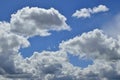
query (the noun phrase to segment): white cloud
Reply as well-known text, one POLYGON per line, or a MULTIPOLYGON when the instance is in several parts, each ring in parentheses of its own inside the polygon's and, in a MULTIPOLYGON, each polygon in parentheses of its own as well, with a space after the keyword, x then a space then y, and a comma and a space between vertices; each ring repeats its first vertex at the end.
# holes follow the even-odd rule
POLYGON ((91 10, 92 9, 82 8, 84 9, 76 10, 76 12, 72 15, 73 17, 82 18, 80 17, 86 18, 91 16, 90 12, 91 10))
POLYGON ((101 12, 105 12, 109 10, 109 8, 108 8, 104 5, 99 5, 99 6, 91 8, 83 8, 79 10, 76 10, 75 14, 74 12, 72 16, 74 17, 81 18, 86 18, 91 17, 92 14, 95 14, 101 12))
POLYGON ((93 13, 105 12, 109 10, 109 8, 108 8, 104 5, 100 5, 97 7, 93 7, 93 8, 91 13, 95 14, 93 13))
MULTIPOLYGON (((9 49, 11 49, 11 54, 10 51, 6 51, 7 52, 3 54, 3 52, 1 53, 0 58, 0 79, 5 80, 29 80, 53 80, 81 80, 79 79, 86 80, 109 80, 119 80, 120 74, 119 69, 120 65, 118 65, 118 64, 120 60, 118 59, 119 55, 118 56, 118 57, 113 55, 116 54, 118 54, 113 51, 112 51, 113 53, 111 56, 109 53, 109 49, 111 52, 112 48, 114 50, 118 50, 118 48, 116 46, 116 41, 111 38, 109 38, 105 35, 104 35, 102 31, 96 29, 96 30, 86 33, 82 34, 79 39, 79 36, 65 42, 61 43, 61 45, 62 49, 58 51, 54 52, 50 51, 44 51, 40 53, 36 52, 29 58, 23 58, 17 51, 19 47, 22 44, 18 44, 15 46, 11 47, 11 45, 15 44, 13 41, 13 44, 9 44, 9 49), (73 52, 77 52, 77 49, 78 49, 81 48, 84 50, 82 51, 91 52, 89 53, 90 55, 92 54, 91 58, 95 56, 94 64, 93 65, 89 65, 87 68, 81 69, 80 67, 76 67, 71 64, 68 59, 67 54, 65 50, 67 50, 71 53, 73 52), (106 52, 108 53, 104 53, 96 57, 96 54, 94 53, 90 53, 95 51, 98 50, 98 52, 106 52), (115 59, 116 62, 115 63, 110 61, 110 57, 111 59, 115 59), (103 57, 102 60, 100 60, 99 56, 103 57), (71 49, 69 48, 69 51, 67 47, 72 47, 71 49), (101 45, 104 48, 102 49, 101 49, 101 45), (15 52, 13 48, 17 48, 15 50, 15 52), (68 43, 71 44, 73 45, 68 45, 68 43), (87 45, 85 44, 91 44, 89 45, 85 46, 87 45), (76 51, 72 51, 72 50, 76 50, 76 51), (101 50, 105 50, 103 51, 99 51, 101 50), (109 61, 106 60, 109 59, 109 61), (67 46, 62 46, 65 45, 67 46), (80 43, 81 41, 81 45, 80 43), (4 60, 4 64, 3 62, 4 60)), ((11 40, 12 36, 11 37, 4 37, 6 38, 1 37, 1 39, 4 39, 5 43, 3 42, 5 44, 11 41, 5 41, 7 40, 11 40)), ((22 40, 17 37, 16 36, 17 41, 21 41, 22 40)), ((7 47, 1 47, 2 50, 4 48, 4 51, 6 48, 7 47)), ((8 35, 6 31, 6 36, 10 36, 10 35, 9 33, 8 35)))
MULTIPOLYGON (((44 51, 40 53, 36 52, 34 52, 32 56, 28 58, 23 58, 21 54, 18 52, 21 46, 22 48, 26 47, 30 45, 30 44, 26 37, 23 36, 25 36, 30 37, 28 36, 33 36, 38 35, 37 33, 33 34, 34 33, 29 33, 29 30, 24 33, 20 33, 19 30, 18 25, 14 26, 14 27, 18 28, 18 32, 14 32, 13 27, 13 23, 1 22, 0 23, 0 80, 119 80, 120 78, 120 64, 119 66, 120 60, 120 40, 109 37, 107 35, 106 36, 102 30, 96 29, 87 33, 84 33, 80 36, 74 37, 74 38, 67 41, 62 42, 59 47, 60 47, 60 50, 53 52, 55 51, 44 51), (86 68, 82 69, 79 67, 73 66, 69 61, 67 54, 67 52, 71 53, 75 55, 81 56, 82 54, 87 56, 88 57, 93 59, 93 65, 90 65, 86 68)), ((16 18, 17 23, 22 20, 23 22, 23 14, 19 19, 18 21, 16 18)), ((28 26, 28 23, 24 24, 22 22, 22 27, 28 26)), ((64 28, 60 28, 61 31, 64 28)), ((35 15, 33 16, 37 15, 39 14, 33 14, 35 15)), ((26 17, 24 18, 28 18, 30 17, 26 17)), ((23 32, 25 32, 23 28, 23 32)), ((47 22, 50 24, 52 23, 47 22)), ((27 15, 28 14, 24 15, 27 16, 27 15)), ((48 29, 51 30, 51 29, 52 28, 48 29)), ((30 10, 31 12, 31 7, 30 10)), ((55 29, 58 30, 60 29, 55 29)))
POLYGON ((47 36, 51 34, 49 31, 57 31, 66 30, 70 30, 70 28, 66 23, 66 18, 56 10, 54 8, 46 9, 36 7, 28 8, 30 7, 26 7, 22 9, 17 11, 17 13, 13 14, 12 14, 10 23, 11 25, 11 31, 15 33, 20 35, 29 37, 31 36, 38 35, 43 36, 47 36))
POLYGON ((120 28, 120 14, 117 15, 106 24, 105 25, 104 24, 102 28, 105 33, 110 36, 116 38, 119 36, 120 36, 120 30, 119 32, 120 28))
POLYGON ((72 73, 75 69, 69 62, 66 57, 67 56, 63 56, 62 53, 58 52, 43 52, 41 53, 34 53, 33 56, 32 55, 29 59, 25 60, 29 63, 28 66, 32 66, 30 68, 26 68, 28 72, 33 74, 33 78, 35 76, 37 76, 38 79, 47 80, 67 80, 65 79, 73 80, 74 76, 73 78, 74 74, 72 73))
POLYGON ((85 56, 85 58, 89 58, 93 60, 93 65, 89 65, 88 67, 83 69, 82 72, 78 73, 77 72, 77 77, 79 77, 79 79, 84 80, 89 80, 87 79, 92 80, 119 80, 120 78, 120 73, 119 69, 120 65, 118 65, 120 61, 120 43, 118 39, 116 39, 109 37, 102 32, 104 31, 97 29, 94 30, 87 33, 83 33, 81 36, 77 36, 72 39, 65 41, 62 42, 59 47, 60 47, 60 48, 63 52, 67 52, 67 53, 82 57, 83 56, 85 56), (78 75, 79 74, 81 75, 78 75))
POLYGON ((95 29, 94 31, 91 31, 87 33, 84 33, 80 36, 78 36, 74 38, 67 41, 63 41, 60 45, 59 47, 65 51, 66 51, 75 55, 77 55, 89 57, 95 59, 101 59, 110 60, 108 61, 112 60, 116 60, 120 59, 120 42, 119 44, 118 40, 114 39, 110 37, 109 37, 102 32, 102 30, 95 29))
POLYGON ((3 77, 7 74, 16 74, 20 71, 15 67, 18 65, 15 65, 16 61, 18 61, 21 56, 20 55, 18 52, 18 51, 21 47, 25 48, 23 47, 28 47, 30 45, 27 39, 21 36, 14 34, 9 31, 9 27, 10 27, 8 23, 0 22, 1 23, 0 26, 0 75, 3 75, 3 77))
POLYGON ((120 76, 119 72, 118 74, 119 70, 117 71, 116 65, 120 62, 115 63, 113 62, 100 61, 96 61, 95 60, 94 65, 91 65, 83 70, 82 75, 83 75, 82 79, 83 78, 82 80, 89 80, 87 79, 92 80, 119 80, 120 76))

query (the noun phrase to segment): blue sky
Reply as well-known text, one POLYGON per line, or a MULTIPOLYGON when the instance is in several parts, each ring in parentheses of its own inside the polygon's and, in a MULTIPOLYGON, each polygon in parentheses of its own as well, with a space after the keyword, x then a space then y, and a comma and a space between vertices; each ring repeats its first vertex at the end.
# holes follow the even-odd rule
MULTIPOLYGON (((60 44, 63 40, 67 40, 83 33, 83 32, 87 32, 96 28, 100 28, 106 23, 113 17, 117 14, 119 13, 119 9, 120 5, 119 6, 119 1, 101 0, 94 0, 90 1, 86 0, 51 0, 14 0, 10 1, 6 0, 2 0, 0 3, 0 13, 1 11, 0 17, 0 21, 10 21, 11 14, 15 13, 17 10, 22 9, 22 8, 27 6, 34 7, 44 8, 48 9, 52 7, 56 9, 67 18, 67 24, 73 29, 70 31, 65 31, 55 32, 53 31, 51 36, 43 37, 36 36, 29 39, 31 46, 28 47, 23 49, 20 49, 21 54, 25 57, 30 57, 34 51, 36 51, 40 52, 44 50, 47 50, 54 51, 58 50, 59 42, 60 44), (106 6, 111 9, 108 12, 104 13, 100 13, 93 15, 89 18, 85 19, 84 18, 80 19, 78 19, 70 16, 76 11, 82 8, 92 8, 92 7, 100 5, 101 4, 106 5, 106 6)), ((79 59, 76 59, 77 57, 70 56, 70 60, 72 64, 79 66, 85 67, 90 63, 91 65, 91 61, 87 61, 87 62, 83 60, 82 63, 83 64, 79 63, 79 59)))
MULTIPOLYGON (((98 30, 103 30, 106 34, 107 32, 108 31, 113 33, 109 33, 111 34, 114 33, 116 30, 117 36, 119 32, 119 22, 115 30, 111 30, 115 28, 113 27, 106 26, 105 29, 107 29, 107 31, 103 29, 106 24, 111 22, 116 16, 120 14, 120 4, 119 6, 120 1, 118 0, 1 0, 0 3, 0 22, 4 22, 11 23, 10 19, 11 20, 13 17, 11 17, 11 14, 17 14, 16 12, 26 7, 38 7, 39 9, 43 8, 47 10, 47 9, 54 8, 54 9, 59 11, 59 13, 65 17, 67 19, 65 23, 70 26, 71 30, 64 30, 56 31, 58 30, 53 30, 47 31, 51 33, 51 35, 47 36, 41 36, 37 35, 27 38, 26 38, 30 44, 30 46, 23 48, 22 47, 18 50, 24 58, 29 57, 31 60, 31 56, 34 56, 34 52, 38 52, 42 54, 43 51, 48 51, 52 52, 52 51, 56 52, 60 50, 61 49, 66 50, 68 55, 69 61, 73 66, 77 66, 81 68, 85 68, 93 64, 97 65, 97 61, 96 58, 100 59, 102 58, 100 57, 105 51, 107 54, 106 45, 101 47, 102 44, 100 42, 101 45, 92 43, 93 42, 91 41, 97 40, 99 41, 99 39, 90 39, 88 35, 93 38, 92 34, 99 34, 100 39, 101 41, 101 34, 106 40, 106 41, 109 40, 106 36, 104 37, 104 34, 100 31, 98 30), (82 9, 85 8, 87 9, 89 14, 90 14, 90 17, 85 17, 83 16, 78 18, 78 16, 72 16, 76 11, 77 9, 80 13, 81 8, 82 9), (99 56, 96 52, 96 55, 94 55, 94 51, 93 50, 93 55, 86 54, 91 57, 90 58, 86 59, 82 58, 81 57, 82 52, 84 53, 91 52, 92 54, 92 49, 96 51, 97 50, 101 52, 103 52, 99 56), (103 10, 101 11, 94 12, 94 8, 100 6, 98 5, 103 5, 107 8, 104 12, 103 10), (79 41, 83 39, 81 38, 84 38, 86 42, 86 44, 85 44, 79 41), (81 44, 78 49, 78 45, 73 42, 78 40, 78 44, 81 44), (86 32, 87 32, 83 37, 81 35, 86 32), (77 54, 77 50, 81 52, 81 53, 78 53, 77 54), (93 32, 89 33, 91 30, 93 32), (79 39, 77 37, 75 36, 79 36, 79 39), (92 44, 92 47, 94 48, 91 48, 91 44, 92 44), (90 41, 92 42, 90 44, 89 41, 90 41), (96 44, 97 45, 99 46, 97 48, 96 44), (65 48, 60 48, 60 47, 64 47, 65 48), (93 59, 91 59, 91 58, 92 55, 93 59), (95 58, 95 61, 92 60, 95 58), (71 45, 73 45, 72 47, 71 49, 71 45), (84 36, 86 36, 88 37, 84 37, 84 36), (88 40, 88 41, 86 40, 87 38, 88 40), (83 50, 83 51, 81 50, 82 48, 83 50), (87 46, 85 45, 88 44, 87 46), (82 45, 83 47, 80 46, 82 45)), ((105 57, 106 62, 113 58, 110 57, 106 58, 106 56, 102 56, 105 57)), ((105 43, 109 46, 112 42, 108 42, 110 41, 106 42, 105 43)), ((119 40, 115 38, 113 41, 114 43, 114 40, 116 44, 118 41, 116 40, 119 40)), ((109 25, 113 26, 117 23, 112 23, 109 25)), ((108 78, 104 80, 114 80, 108 77, 108 78)), ((99 78, 91 78, 95 80, 99 78)), ((14 33, 17 35, 19 34, 14 33)), ((114 38, 113 36, 110 37, 114 38)), ((107 64, 108 66, 108 63, 104 63, 107 64)), ((28 26, 27 26, 28 28, 30 27, 28 26)), ((98 42, 96 41, 95 41, 96 43, 98 42)), ((99 79, 104 79, 102 78, 101 78, 99 79)), ((112 52, 111 50, 110 53, 112 52)), ((0 57, 1 59, 1 54, 0 57)), ((0 25, 1 27, 1 23, 0 25)), ((0 66, 1 68, 1 64, 0 66)))

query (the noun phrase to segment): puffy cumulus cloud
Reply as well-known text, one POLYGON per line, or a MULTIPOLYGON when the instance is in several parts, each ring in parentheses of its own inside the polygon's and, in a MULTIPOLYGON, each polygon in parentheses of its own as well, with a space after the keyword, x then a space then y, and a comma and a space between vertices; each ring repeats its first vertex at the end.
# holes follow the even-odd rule
POLYGON ((79 70, 79 68, 75 67, 72 66, 69 62, 65 54, 64 56, 63 53, 62 54, 59 50, 58 52, 45 52, 39 53, 35 52, 30 58, 26 59, 26 62, 30 68, 26 68, 27 71, 24 72, 32 73, 33 74, 33 78, 37 79, 46 80, 67 80, 65 79, 72 80, 77 79, 75 76, 74 72, 75 70, 79 70))
POLYGON ((21 61, 18 59, 22 59, 22 56, 19 54, 18 53, 19 48, 24 47, 22 48, 29 46, 29 43, 27 39, 21 36, 19 36, 10 32, 9 29, 9 24, 5 22, 0 22, 0 75, 4 75, 1 77, 0 78, 0 79, 5 80, 4 77, 5 76, 7 76, 9 74, 16 74, 20 72, 20 68, 19 70, 16 66, 18 65, 14 64, 18 61, 21 61))
POLYGON ((109 8, 104 5, 100 5, 96 7, 93 7, 92 11, 90 12, 93 13, 105 12, 109 10, 109 8))
MULTIPOLYGON (((80 36, 74 37, 74 38, 67 41, 62 42, 59 47, 60 49, 57 51, 44 51, 40 53, 36 52, 34 52, 32 56, 28 58, 23 58, 21 54, 20 55, 19 50, 22 46, 22 48, 26 47, 30 45, 29 41, 27 39, 28 37, 38 35, 43 36, 41 32, 42 30, 44 34, 49 34, 49 30, 57 30, 57 31, 62 30, 66 30, 70 29, 62 25, 66 25, 64 16, 60 15, 58 11, 53 9, 48 9, 48 10, 37 8, 28 8, 28 7, 21 10, 20 10, 15 14, 12 15, 11 21, 10 23, 4 22, 0 22, 0 80, 119 80, 120 78, 120 43, 120 38, 116 39, 109 37, 108 36, 104 34, 102 30, 96 29, 87 33, 84 33, 80 36), (88 66, 89 67, 81 69, 80 67, 73 66, 69 61, 67 53, 71 53, 71 54, 80 56, 85 56, 93 59, 93 64, 88 66), (51 18, 50 22, 45 20, 49 20, 50 19, 48 18, 51 18), (30 26, 30 28, 26 29, 28 28, 25 26, 30 26), (53 16, 54 16, 58 17, 54 19, 53 16), (48 16, 44 18, 42 17, 45 16, 43 15, 48 16), (32 29, 34 33, 30 32, 32 29), (43 18, 41 18, 37 18, 38 16, 43 18), (58 22, 54 22, 54 20, 56 21, 58 22), (36 22, 39 21, 41 22, 36 22), (39 25, 42 24, 41 26, 39 25), (41 30, 40 32, 38 31, 41 30)), ((48 35, 43 35, 46 36, 48 35)))
POLYGON ((56 10, 54 8, 46 9, 35 7, 30 7, 32 8, 26 7, 22 9, 17 11, 17 13, 13 14, 12 14, 10 23, 11 25, 11 31, 17 34, 28 37, 36 35, 45 36, 47 36, 51 34, 49 31, 57 31, 66 30, 70 30, 70 28, 66 23, 66 18, 56 10))
POLYGON ((98 60, 94 61, 94 64, 89 66, 88 67, 83 69, 82 72, 83 70, 81 79, 84 80, 89 80, 87 79, 92 80, 119 80, 120 79, 120 75, 119 71, 116 66, 119 62, 117 60, 117 63, 111 62, 106 62, 102 60, 100 61, 101 60, 98 60))
POLYGON ((89 80, 87 79, 92 80, 119 80, 120 76, 119 69, 120 65, 119 64, 120 60, 119 60, 115 62, 108 62, 107 60, 107 62, 103 60, 95 60, 93 65, 90 65, 86 68, 82 69, 78 67, 76 67, 70 64, 66 57, 68 55, 63 55, 62 51, 58 51, 56 52, 46 52, 38 53, 34 53, 33 56, 27 59, 26 58, 26 62, 30 68, 26 67, 28 68, 25 69, 29 71, 25 71, 25 72, 33 74, 32 77, 33 75, 32 79, 34 80, 38 79, 39 80, 39 79, 44 80, 89 80))
POLYGON ((86 18, 91 16, 90 12, 92 10, 89 8, 90 9, 84 8, 83 8, 79 10, 75 10, 77 11, 72 15, 74 17, 81 18, 83 18, 81 17, 86 18))
POLYGON ((4 24, 2 25, 0 25, 0 43, 1 41, 0 46, 0 53, 6 53, 10 51, 16 51, 17 52, 20 47, 24 47, 22 48, 29 46, 29 43, 27 39, 23 37, 10 32, 9 30, 9 26, 5 26, 4 27, 3 29, 3 26, 4 25, 8 25, 6 24, 8 23, 2 23, 4 24), (6 30, 5 28, 6 27, 6 30), (7 28, 8 28, 8 29, 7 30, 7 28))
POLYGON ((87 33, 84 33, 80 36, 78 36, 74 38, 67 41, 63 41, 60 45, 59 47, 65 51, 66 51, 75 55, 80 55, 81 57, 84 56, 95 59, 99 59, 112 60, 116 60, 120 59, 120 45, 119 41, 110 37, 109 37, 102 32, 104 31, 97 29, 94 30, 87 33))
POLYGON ((91 58, 93 61, 93 65, 89 65, 88 67, 81 70, 82 71, 77 74, 77 77, 79 77, 79 79, 84 80, 119 80, 120 78, 120 70, 119 66, 120 68, 119 62, 120 64, 120 45, 119 41, 120 41, 119 39, 114 39, 105 35, 103 31, 98 29, 96 29, 87 33, 83 33, 81 36, 77 36, 72 39, 71 39, 67 41, 63 41, 60 45, 59 48, 65 52, 78 56, 82 57, 91 58))
POLYGON ((79 10, 76 10, 75 14, 74 12, 72 16, 74 17, 81 18, 86 18, 91 17, 92 14, 95 14, 101 12, 105 12, 109 10, 109 8, 108 8, 104 5, 99 5, 99 6, 91 8, 83 8, 79 10))
POLYGON ((2 74, 1 77, 10 80, 8 79, 17 80, 79 80, 79 77, 78 79, 77 74, 81 72, 80 68, 76 67, 75 67, 71 64, 69 62, 65 55, 59 51, 57 52, 43 52, 41 53, 35 52, 30 58, 22 59, 20 57, 15 59, 18 61, 14 64, 18 66, 14 67, 20 70, 16 73, 2 74))
POLYGON ((3 42, 5 47, 4 47, 1 45, 0 59, 0 79, 3 80, 89 80, 119 80, 120 76, 120 68, 119 61, 120 63, 119 56, 119 45, 115 39, 107 37, 108 36, 104 35, 102 31, 97 29, 93 31, 91 31, 87 33, 83 33, 82 35, 69 40, 61 43, 60 46, 60 50, 54 52, 50 51, 44 51, 40 53, 36 52, 34 52, 32 56, 28 58, 24 58, 18 53, 18 49, 24 44, 22 43, 26 44, 22 47, 27 47, 29 43, 26 38, 22 37, 22 38, 26 40, 21 40, 21 37, 15 34, 8 31, 8 32, 1 28, 3 31, 3 33, 0 37, 0 40, 3 39, 5 40, 3 42), (73 66, 69 61, 67 54, 67 52, 72 53, 72 54, 76 53, 79 55, 84 54, 88 55, 90 56, 89 57, 94 59, 93 64, 94 65, 90 65, 86 68, 82 69, 79 67, 73 66), (16 36, 16 39, 13 41, 15 42, 11 42, 13 36, 16 36), (6 47, 7 50, 5 51, 4 51, 6 47), (114 60, 114 62, 112 61, 110 60, 114 60), (5 35, 6 33, 6 36, 2 36, 5 35), (18 44, 15 43, 17 42, 18 44), (4 64, 3 62, 4 60, 4 64))
POLYGON ((30 58, 23 58, 21 54, 17 51, 22 47, 26 47, 30 45, 29 41, 24 37, 16 34, 10 31, 10 24, 5 22, 1 22, 0 25, 0 59, 0 79, 3 80, 37 80, 64 80, 68 79, 71 80, 78 79, 74 76, 77 76, 73 73, 76 69, 76 71, 80 70, 79 68, 75 67, 71 64, 69 62, 67 58, 67 57, 66 53, 62 52, 63 51, 49 52, 45 51, 41 53, 39 53, 35 52, 30 58))
POLYGON ((7 22, 0 22, 0 30, 3 32, 10 32, 10 24, 7 22))

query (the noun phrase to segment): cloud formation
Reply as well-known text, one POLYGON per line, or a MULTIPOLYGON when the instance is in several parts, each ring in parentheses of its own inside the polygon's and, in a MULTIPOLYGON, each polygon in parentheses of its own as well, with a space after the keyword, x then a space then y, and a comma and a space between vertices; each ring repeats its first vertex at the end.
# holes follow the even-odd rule
POLYGON ((16 74, 19 73, 20 70, 16 68, 17 65, 15 64, 19 59, 21 57, 18 53, 18 50, 21 48, 28 47, 30 44, 27 39, 21 36, 14 34, 9 31, 9 24, 4 22, 3 24, 1 21, 0 28, 0 75, 12 74, 16 74), (18 57, 18 60, 17 59, 18 57))
POLYGON ((36 7, 28 8, 30 7, 26 7, 22 9, 17 11, 17 13, 13 14, 12 14, 10 23, 11 27, 11 31, 15 33, 26 37, 30 37, 35 35, 46 36, 50 35, 51 33, 48 31, 57 31, 66 30, 70 30, 70 29, 69 25, 66 24, 66 20, 68 20, 61 14, 56 10, 54 8, 46 9, 36 7))
POLYGON ((63 41, 60 45, 59 47, 65 51, 66 51, 75 55, 85 56, 88 57, 96 59, 100 59, 104 60, 102 59, 109 60, 116 60, 120 59, 120 47, 119 40, 114 39, 111 37, 109 37, 102 32, 104 31, 97 29, 94 30, 87 33, 84 33, 80 36, 78 36, 74 38, 67 41, 63 41))
MULTIPOLYGON (((60 43, 58 51, 44 51, 40 53, 36 52, 34 52, 32 56, 28 58, 23 58, 19 51, 20 48, 28 47, 30 44, 28 40, 28 38, 36 35, 40 35, 41 37, 41 33, 38 34, 37 32, 31 33, 30 31, 33 29, 28 29, 29 27, 32 28, 38 29, 36 26, 30 25, 28 20, 33 21, 37 19, 33 19, 29 16, 31 16, 28 12, 35 16, 46 14, 49 18, 49 14, 51 15, 53 19, 54 20, 54 19, 56 12, 54 13, 54 9, 50 9, 50 10, 50 14, 49 10, 42 9, 44 13, 44 14, 41 12, 39 13, 40 8, 38 11, 33 11, 34 9, 36 10, 36 6, 35 8, 29 8, 28 7, 21 10, 19 10, 15 15, 14 13, 12 17, 10 23, 4 22, 0 22, 0 80, 119 80, 120 78, 120 39, 109 37, 101 30, 97 29, 94 30, 75 37, 72 39, 60 43), (81 69, 80 67, 73 66, 69 61, 67 53, 86 58, 89 58, 93 60, 93 64, 88 66, 89 67, 81 69), (23 16, 15 16, 18 15, 18 14, 23 16), (26 23, 23 22, 25 17, 25 22, 26 23), (23 27, 20 30, 19 27, 23 27), (26 12, 26 10, 26 9, 29 11, 26 12), (24 14, 25 12, 27 13, 28 14, 24 14), (23 30, 23 33, 20 31, 23 30), (53 10, 52 14, 51 10, 53 10), (35 12, 35 15, 34 13, 31 12, 35 12), (23 23, 20 22, 21 20, 23 23), (14 20, 15 17, 15 22, 14 20), (17 25, 19 24, 20 26, 17 25), (27 30, 26 28, 27 25, 27 30)), ((48 23, 52 27, 47 27, 41 26, 45 29, 40 28, 40 30, 44 32, 44 29, 49 31, 50 30, 56 30, 54 31, 63 30, 68 30, 68 28, 64 28, 57 24, 62 22, 61 21, 62 17, 58 22, 57 20, 53 21, 49 23, 49 19, 48 21, 46 21, 46 17, 45 15, 45 19, 42 15, 42 19, 41 17, 40 20, 43 20, 44 25, 48 25, 44 23, 48 23), (56 25, 56 28, 55 26, 53 27, 52 25, 56 25)), ((37 22, 33 22, 32 24, 36 25, 37 22)), ((42 24, 42 23, 43 22, 39 23, 42 24)), ((63 25, 64 21, 62 24, 63 25)), ((43 35, 46 36, 48 35, 43 35)))
POLYGON ((83 69, 81 73, 82 77, 79 77, 79 79, 84 80, 119 80, 120 78, 120 69, 119 71, 120 64, 119 66, 120 58, 120 39, 115 39, 111 37, 109 37, 105 34, 104 33, 102 30, 96 29, 95 30, 85 33, 84 32, 81 36, 77 36, 72 39, 65 41, 62 42, 59 47, 63 52, 69 53, 86 59, 89 58, 87 59, 92 59, 93 61, 93 65, 89 65, 88 67, 83 69))
POLYGON ((120 14, 117 15, 110 21, 108 23, 104 25, 103 26, 102 28, 104 32, 108 35, 113 37, 116 38, 119 36, 120 36, 120 30, 119 32, 120 28, 120 14))
POLYGON ((87 18, 91 17, 92 14, 95 14, 101 12, 105 12, 109 10, 109 8, 108 8, 104 5, 99 5, 99 6, 91 8, 83 8, 79 10, 76 10, 75 14, 74 12, 72 16, 74 17, 81 18, 87 18))

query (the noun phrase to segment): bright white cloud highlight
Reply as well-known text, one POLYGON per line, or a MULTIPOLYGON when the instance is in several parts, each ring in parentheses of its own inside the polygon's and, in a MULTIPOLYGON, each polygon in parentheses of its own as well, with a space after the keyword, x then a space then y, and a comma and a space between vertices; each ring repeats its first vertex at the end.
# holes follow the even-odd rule
POLYGON ((83 8, 79 10, 76 10, 75 14, 74 12, 72 16, 74 17, 81 18, 86 18, 91 17, 92 14, 95 14, 101 12, 105 12, 109 10, 109 8, 108 8, 104 5, 99 5, 99 6, 91 8, 83 8))

